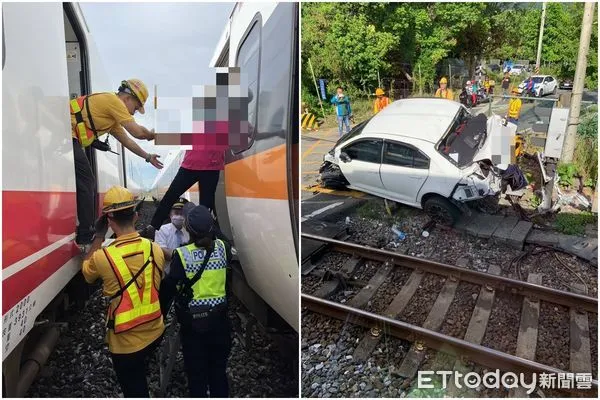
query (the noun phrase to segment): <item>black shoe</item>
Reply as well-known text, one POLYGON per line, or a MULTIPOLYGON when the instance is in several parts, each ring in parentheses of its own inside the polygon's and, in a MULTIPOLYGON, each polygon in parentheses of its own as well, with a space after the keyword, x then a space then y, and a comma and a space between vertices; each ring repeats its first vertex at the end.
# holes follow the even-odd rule
POLYGON ((149 225, 147 226, 139 232, 140 236, 141 236, 148 239, 152 241, 154 241, 155 235, 155 228, 151 225, 149 225))

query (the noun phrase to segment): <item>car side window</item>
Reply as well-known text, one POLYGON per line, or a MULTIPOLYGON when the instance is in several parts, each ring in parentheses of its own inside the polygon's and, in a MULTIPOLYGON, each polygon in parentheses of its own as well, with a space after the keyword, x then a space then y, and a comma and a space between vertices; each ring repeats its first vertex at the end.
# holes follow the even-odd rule
POLYGON ((548 82, 552 82, 555 80, 551 77, 549 77, 548 80, 548 82))
POLYGON ((386 142, 383 157, 383 162, 384 164, 421 169, 429 169, 429 158, 419 151, 411 146, 392 142, 386 142))
POLYGON ((379 139, 368 139, 366 140, 361 140, 350 145, 342 150, 344 152, 353 160, 375 163, 381 163, 381 156, 383 141, 379 139))

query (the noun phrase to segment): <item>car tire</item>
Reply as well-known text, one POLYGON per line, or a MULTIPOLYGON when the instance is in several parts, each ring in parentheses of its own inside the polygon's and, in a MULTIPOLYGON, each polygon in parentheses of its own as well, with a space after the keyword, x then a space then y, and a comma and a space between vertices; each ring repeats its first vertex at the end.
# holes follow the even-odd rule
POLYGON ((538 97, 540 98, 543 97, 543 93, 544 95, 543 89, 540 89, 538 97))
POLYGON ((556 85, 552 93, 554 95, 556 95, 557 91, 557 88, 556 85))
POLYGON ((426 200, 423 207, 424 211, 437 223, 444 225, 451 226, 458 221, 461 214, 457 207, 454 206, 449 200, 435 196, 426 200))

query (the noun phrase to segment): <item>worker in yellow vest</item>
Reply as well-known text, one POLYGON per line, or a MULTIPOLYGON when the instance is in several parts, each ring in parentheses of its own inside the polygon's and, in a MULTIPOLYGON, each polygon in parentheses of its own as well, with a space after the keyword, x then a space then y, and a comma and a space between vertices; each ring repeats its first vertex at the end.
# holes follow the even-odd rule
POLYGON ((161 286, 160 300, 163 313, 167 315, 173 301, 179 323, 184 362, 191 397, 212 397, 225 398, 229 397, 228 382, 226 368, 231 346, 231 330, 228 315, 226 282, 227 270, 231 256, 229 243, 217 238, 215 222, 209 210, 203 206, 195 206, 186 217, 186 228, 190 235, 190 243, 177 249, 173 254, 170 269, 161 286))
POLYGON ((102 216, 95 222, 96 236, 89 251, 84 257, 82 273, 88 283, 92 283, 101 278, 103 285, 103 294, 109 297, 107 317, 107 342, 116 376, 125 397, 150 397, 146 378, 148 361, 161 339, 165 328, 160 306, 159 291, 165 261, 163 252, 159 245, 141 237, 135 229, 135 223, 138 217, 136 210, 137 202, 131 192, 120 186, 113 186, 106 193, 103 203, 102 216), (101 248, 109 226, 116 235, 116 239, 109 247, 101 248))
POLYGON ((376 114, 384 108, 388 106, 390 102, 389 98, 388 97, 383 94, 385 94, 382 88, 377 88, 375 93, 377 97, 374 102, 374 114, 376 114))
MULTIPOLYGON (((517 97, 518 98, 511 98, 509 102, 507 116, 506 114, 507 121, 518 125, 518 121, 522 105, 521 99, 517 97)), ((518 96, 518 88, 513 86, 512 92, 513 96, 518 96)))
POLYGON ((435 97, 448 99, 453 101, 454 97, 452 90, 447 88, 447 79, 444 77, 442 77, 439 82, 440 86, 437 90, 434 96, 435 97))
POLYGON ((93 226, 96 215, 94 208, 94 201, 96 193, 96 182, 93 171, 84 150, 90 146, 105 151, 109 148, 106 144, 101 142, 97 139, 106 133, 113 135, 124 147, 159 169, 163 167, 158 155, 145 152, 139 145, 126 134, 125 130, 138 139, 154 140, 155 134, 146 128, 136 123, 133 116, 137 110, 144 115, 144 104, 148 96, 148 90, 142 81, 137 79, 130 79, 122 81, 117 93, 97 93, 79 97, 70 101, 71 124, 75 165, 78 216, 79 224, 77 230, 76 243, 83 245, 89 244, 93 238, 93 226))

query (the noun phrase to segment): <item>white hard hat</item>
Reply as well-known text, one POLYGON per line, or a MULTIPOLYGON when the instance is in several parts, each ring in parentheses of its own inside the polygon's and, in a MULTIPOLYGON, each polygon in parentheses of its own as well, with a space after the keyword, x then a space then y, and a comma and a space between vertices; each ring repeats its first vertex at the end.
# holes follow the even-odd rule
POLYGON ((466 83, 466 85, 471 85, 471 81, 469 79, 466 83))

